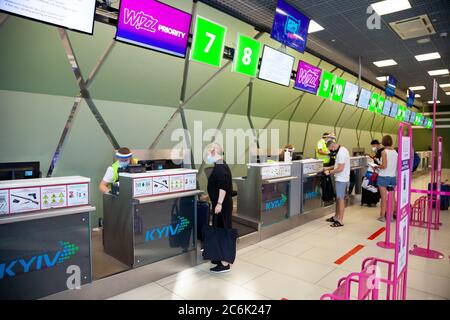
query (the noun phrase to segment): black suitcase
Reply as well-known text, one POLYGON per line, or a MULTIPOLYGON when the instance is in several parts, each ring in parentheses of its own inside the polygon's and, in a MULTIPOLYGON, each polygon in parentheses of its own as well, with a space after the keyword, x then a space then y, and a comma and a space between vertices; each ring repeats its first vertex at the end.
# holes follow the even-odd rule
MULTIPOLYGON (((449 210, 450 204, 450 196, 441 195, 440 200, 440 209, 443 210, 449 210)), ((450 192, 450 185, 446 184, 442 184, 441 187, 441 192, 450 192)))
POLYGON ((362 206, 366 204, 366 205, 370 206, 375 205, 380 201, 380 195, 379 191, 376 193, 374 193, 364 188, 362 188, 361 203, 362 206))
POLYGON ((197 204, 197 240, 203 241, 203 230, 204 226, 209 225, 209 221, 210 209, 209 203, 206 201, 198 201, 197 204))

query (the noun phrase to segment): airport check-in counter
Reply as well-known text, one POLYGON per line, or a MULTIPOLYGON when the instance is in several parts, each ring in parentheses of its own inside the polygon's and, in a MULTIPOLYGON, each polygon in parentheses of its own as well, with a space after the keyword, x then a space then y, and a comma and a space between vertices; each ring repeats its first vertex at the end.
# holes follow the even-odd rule
POLYGON ((197 170, 181 169, 173 169, 149 171, 145 173, 119 173, 119 180, 120 186, 118 195, 110 194, 105 194, 103 199, 104 209, 103 242, 105 252, 130 267, 134 268, 146 265, 183 254, 191 255, 196 253, 196 209, 197 195, 203 192, 197 189, 197 170))
POLYGON ((248 171, 246 177, 233 178, 238 190, 237 209, 237 216, 243 220, 258 224, 258 229, 265 228, 283 221, 289 218, 289 209, 292 200, 291 191, 291 182, 297 178, 292 176, 291 171, 291 163, 275 162, 273 163, 252 163, 247 165, 248 171))
POLYGON ((321 178, 323 174, 323 161, 315 159, 304 159, 306 160, 294 161, 294 169, 297 177, 299 177, 298 182, 297 192, 299 195, 298 201, 300 205, 300 212, 305 213, 320 208, 324 205, 322 201, 321 182, 321 178))
POLYGON ((0 299, 36 299, 70 289, 68 285, 70 276, 74 273, 72 266, 76 266, 79 271, 81 285, 90 283, 92 278, 91 265, 90 213, 96 210, 89 203, 90 178, 81 177, 66 177, 0 181, 0 299))
POLYGON ((354 173, 355 180, 354 182, 354 186, 355 194, 359 195, 360 194, 362 193, 362 181, 365 174, 367 170, 368 160, 366 156, 357 156, 355 157, 351 157, 350 159, 351 169, 354 173))
POLYGON ((321 178, 323 170, 323 161, 315 159, 305 159, 305 160, 292 161, 292 175, 298 178, 294 182, 293 180, 291 188, 293 202, 291 208, 291 216, 297 215, 301 213, 308 212, 322 207, 321 192, 321 178))

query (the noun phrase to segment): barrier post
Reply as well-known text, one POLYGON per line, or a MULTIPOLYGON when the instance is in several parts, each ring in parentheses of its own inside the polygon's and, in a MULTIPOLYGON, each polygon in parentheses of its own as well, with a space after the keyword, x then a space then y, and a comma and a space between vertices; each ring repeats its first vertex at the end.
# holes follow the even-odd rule
POLYGON ((443 139, 440 135, 440 137, 438 137, 438 147, 437 166, 436 179, 437 191, 438 193, 436 199, 435 224, 437 229, 439 229, 439 226, 443 224, 440 221, 440 201, 441 197, 440 192, 441 192, 442 174, 442 155, 443 139))
MULTIPOLYGON (((410 254, 426 258, 435 259, 443 259, 444 255, 440 252, 430 249, 431 243, 431 235, 432 213, 433 208, 432 201, 433 198, 436 194, 436 199, 440 196, 438 191, 434 192, 436 179, 438 175, 438 170, 436 170, 436 157, 435 159, 436 143, 435 139, 436 137, 435 133, 436 121, 436 111, 437 89, 437 83, 434 79, 433 88, 433 98, 434 102, 433 113, 433 121, 432 144, 432 159, 431 182, 431 192, 429 192, 429 197, 430 201, 428 209, 428 230, 427 247, 425 248, 414 245, 414 248, 410 252, 410 254)), ((438 204, 436 200, 436 203, 435 210, 437 210, 438 204)), ((435 188, 440 191, 440 188, 435 188)), ((437 211, 435 211, 435 212, 437 216, 437 211)), ((439 170, 439 164, 438 167, 439 170)))
POLYGON ((385 241, 381 241, 377 243, 377 246, 387 249, 393 249, 395 248, 395 244, 391 242, 390 241, 390 230, 392 214, 392 205, 394 188, 388 187, 387 204, 386 226, 385 233, 385 241))
POLYGON ((394 264, 393 287, 393 300, 406 300, 408 258, 409 238, 409 224, 411 211, 411 207, 410 203, 411 199, 412 162, 413 158, 412 153, 412 129, 411 125, 402 122, 399 127, 398 136, 398 151, 397 182, 397 209, 396 230, 395 247, 394 264), (407 129, 407 135, 404 134, 405 129, 407 129))

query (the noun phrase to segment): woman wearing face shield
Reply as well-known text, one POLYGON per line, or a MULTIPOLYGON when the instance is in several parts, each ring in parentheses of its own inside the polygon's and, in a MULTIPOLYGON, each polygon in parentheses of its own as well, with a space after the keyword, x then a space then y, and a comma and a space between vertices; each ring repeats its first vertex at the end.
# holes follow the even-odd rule
POLYGON ((138 160, 132 157, 132 154, 129 148, 124 147, 117 150, 116 155, 117 161, 112 164, 107 170, 102 180, 99 185, 99 190, 103 193, 109 193, 111 190, 111 185, 118 182, 119 178, 119 170, 125 170, 130 164, 134 165, 138 163, 138 160))

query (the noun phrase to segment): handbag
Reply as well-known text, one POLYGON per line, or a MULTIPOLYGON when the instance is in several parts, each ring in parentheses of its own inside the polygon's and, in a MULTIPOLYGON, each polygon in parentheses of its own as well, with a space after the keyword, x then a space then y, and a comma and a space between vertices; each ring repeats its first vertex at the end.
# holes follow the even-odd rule
MULTIPOLYGON (((205 260, 218 261, 225 261, 233 265, 236 257, 236 244, 238 236, 238 233, 236 229, 230 229, 218 228, 217 226, 213 226, 205 225, 203 228, 203 257, 205 260)), ((223 219, 221 214, 217 215, 223 219)))

